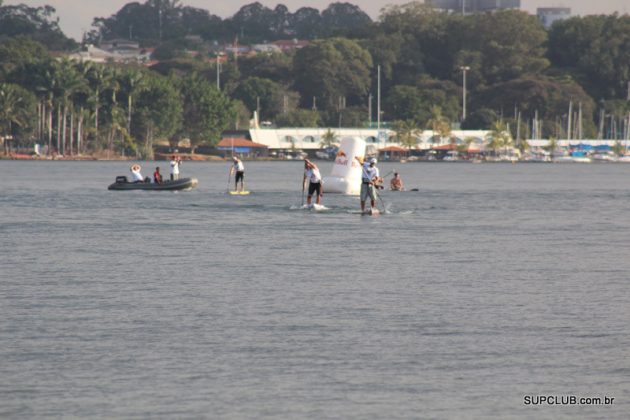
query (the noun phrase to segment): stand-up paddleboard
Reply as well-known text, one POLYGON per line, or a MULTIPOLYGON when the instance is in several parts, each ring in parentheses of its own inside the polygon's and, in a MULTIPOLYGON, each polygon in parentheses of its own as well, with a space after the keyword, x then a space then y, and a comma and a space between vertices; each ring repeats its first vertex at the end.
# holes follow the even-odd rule
POLYGON ((377 216, 381 214, 379 210, 376 208, 370 208, 372 209, 368 209, 362 212, 361 215, 368 216, 377 216))
POLYGON ((308 205, 304 205, 303 208, 308 210, 315 211, 324 211, 329 210, 329 208, 323 205, 317 204, 312 204, 308 205))
POLYGON ((229 191, 229 194, 232 195, 248 195, 252 192, 248 191, 229 191))

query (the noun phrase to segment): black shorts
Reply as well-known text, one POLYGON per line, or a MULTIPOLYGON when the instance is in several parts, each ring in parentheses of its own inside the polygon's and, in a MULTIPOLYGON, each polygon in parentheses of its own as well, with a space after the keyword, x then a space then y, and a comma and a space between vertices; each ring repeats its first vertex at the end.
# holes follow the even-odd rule
POLYGON ((237 171, 235 177, 235 182, 238 183, 239 181, 243 181, 244 177, 244 171, 237 171))
POLYGON ((309 185, 308 192, 308 196, 311 196, 315 193, 313 192, 317 192, 317 195, 321 195, 321 183, 316 183, 310 182, 309 185))

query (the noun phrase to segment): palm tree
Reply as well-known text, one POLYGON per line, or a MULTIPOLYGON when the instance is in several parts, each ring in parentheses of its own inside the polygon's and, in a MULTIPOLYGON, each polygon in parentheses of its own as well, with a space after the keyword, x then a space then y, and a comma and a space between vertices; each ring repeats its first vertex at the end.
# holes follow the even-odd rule
POLYGON ((9 153, 9 145, 8 141, 13 132, 13 125, 22 126, 27 123, 27 111, 24 107, 25 101, 21 92, 19 86, 5 83, 0 83, 0 137, 4 138, 5 155, 9 153))
MULTIPOLYGON (((62 130, 61 153, 65 155, 68 112, 73 110, 73 97, 84 85, 84 80, 82 79, 75 66, 70 60, 65 59, 60 62, 60 70, 58 84, 60 102, 62 107, 62 130)), ((70 137, 70 154, 72 154, 72 138, 73 134, 71 132, 70 137)))
POLYGON ((126 91, 127 97, 127 133, 131 134, 132 105, 133 107, 133 97, 143 89, 144 85, 144 78, 143 73, 134 69, 128 69, 122 76, 120 81, 122 90, 126 91))
POLYGON ((612 147, 612 151, 614 152, 616 156, 620 157, 624 155, 626 151, 626 149, 624 146, 621 142, 622 141, 617 140, 612 147))
POLYGON ((554 158, 555 152, 558 146, 558 142, 556 138, 554 137, 550 137, 548 141, 548 145, 543 148, 550 153, 550 159, 553 160, 554 158))
POLYGON ((427 126, 434 132, 433 141, 435 142, 437 134, 437 139, 441 141, 441 139, 445 138, 450 136, 451 130, 450 124, 447 118, 443 116, 441 108, 438 106, 433 106, 431 109, 431 117, 427 123, 427 126))
POLYGON ((404 146, 411 150, 411 148, 415 147, 417 143, 416 139, 419 134, 420 136, 421 130, 417 126, 416 122, 412 120, 397 120, 392 123, 392 129, 396 132, 396 136, 399 143, 404 146))
POLYGON ((497 150, 508 147, 512 146, 513 142, 512 138, 508 131, 507 131, 505 123, 502 121, 497 121, 493 123, 491 131, 486 135, 486 139, 488 142, 488 146, 494 151, 496 156, 497 150))
POLYGON ((49 60, 35 66, 32 71, 30 80, 32 84, 32 90, 37 93, 40 99, 42 111, 42 128, 47 130, 48 155, 53 150, 52 146, 53 130, 53 113, 56 103, 56 94, 58 91, 59 69, 59 63, 55 60, 49 60))
POLYGON ((93 106, 94 124, 94 139, 96 144, 99 145, 99 115, 101 104, 100 99, 102 92, 109 88, 112 83, 112 73, 107 67, 100 65, 91 65, 87 67, 86 75, 88 84, 90 91, 88 102, 93 106))
POLYGON ((335 132, 333 131, 330 128, 322 135, 320 143, 320 148, 324 148, 333 147, 337 145, 335 132))

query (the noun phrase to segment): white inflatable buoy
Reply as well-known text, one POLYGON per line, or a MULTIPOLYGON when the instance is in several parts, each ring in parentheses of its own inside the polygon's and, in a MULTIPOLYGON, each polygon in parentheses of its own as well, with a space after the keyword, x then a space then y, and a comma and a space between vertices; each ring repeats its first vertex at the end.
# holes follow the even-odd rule
POLYGON ((324 189, 325 193, 340 193, 350 195, 359 195, 360 192, 362 171, 360 163, 354 157, 364 158, 366 144, 364 140, 358 137, 346 137, 342 139, 339 150, 336 156, 332 170, 331 175, 323 178, 324 189))

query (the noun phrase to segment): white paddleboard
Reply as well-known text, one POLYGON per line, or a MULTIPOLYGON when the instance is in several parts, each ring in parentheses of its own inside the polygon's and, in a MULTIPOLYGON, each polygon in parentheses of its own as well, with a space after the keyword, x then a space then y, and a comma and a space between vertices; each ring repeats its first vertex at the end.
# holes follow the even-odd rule
POLYGON ((362 212, 361 215, 368 216, 376 216, 380 215, 380 211, 376 208, 372 208, 374 209, 368 209, 362 212))
POLYGON ((229 194, 232 195, 249 195, 250 193, 250 191, 229 191, 229 194))
POLYGON ((303 208, 314 211, 322 211, 329 210, 329 208, 323 205, 317 204, 311 204, 309 205, 304 205, 303 208))

